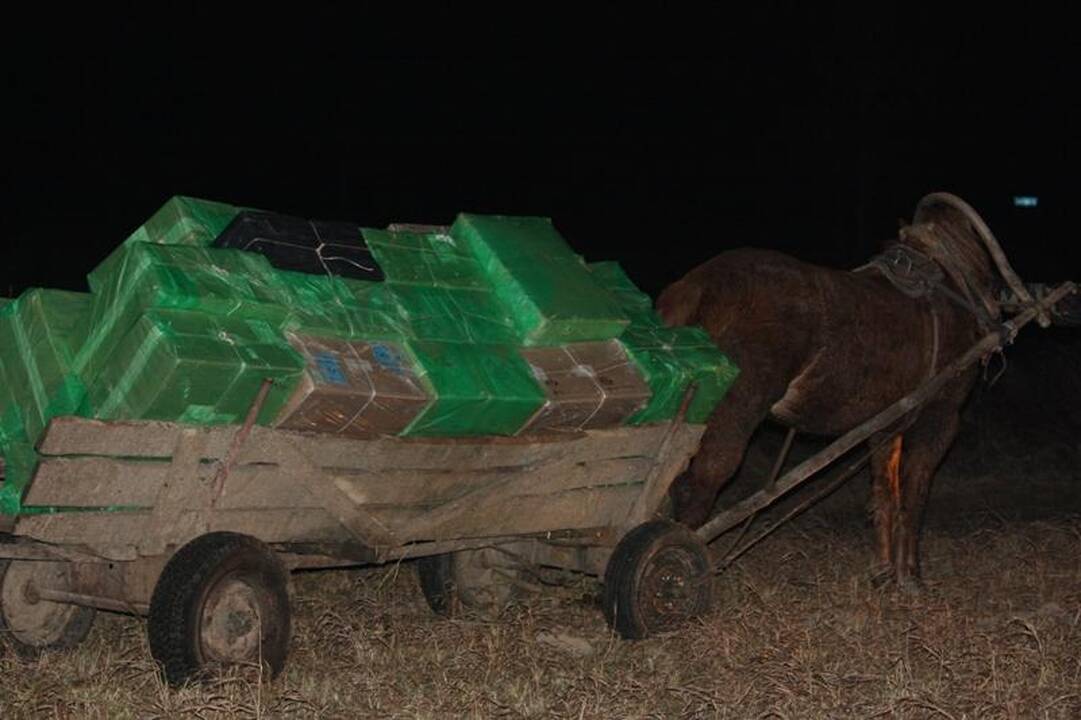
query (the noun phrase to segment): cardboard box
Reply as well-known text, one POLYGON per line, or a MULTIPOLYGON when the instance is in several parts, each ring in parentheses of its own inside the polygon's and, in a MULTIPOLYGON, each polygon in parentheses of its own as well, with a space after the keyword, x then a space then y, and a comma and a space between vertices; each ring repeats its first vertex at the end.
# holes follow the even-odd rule
POLYGON ((289 334, 289 342, 306 359, 306 368, 299 386, 280 414, 277 426, 281 428, 338 434, 353 437, 369 437, 375 435, 396 435, 409 425, 430 402, 429 395, 415 373, 412 360, 399 345, 390 343, 349 341, 289 334))
POLYGON ((578 343, 560 347, 523 349, 521 353, 546 393, 547 401, 521 432, 526 433, 546 431, 574 431, 619 426, 629 417, 644 408, 651 398, 651 391, 636 366, 628 357, 618 341, 578 343))

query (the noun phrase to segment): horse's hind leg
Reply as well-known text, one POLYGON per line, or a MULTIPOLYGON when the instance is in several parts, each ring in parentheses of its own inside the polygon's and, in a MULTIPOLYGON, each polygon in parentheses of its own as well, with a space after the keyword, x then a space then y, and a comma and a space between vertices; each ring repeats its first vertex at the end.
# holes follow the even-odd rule
POLYGON ((901 471, 900 501, 893 529, 893 548, 895 579, 901 589, 918 589, 920 579, 919 536, 931 481, 936 470, 956 437, 960 423, 958 402, 943 401, 926 406, 913 426, 905 434, 905 450, 901 471))
POLYGON ((895 572, 894 533, 900 502, 900 487, 899 464, 904 444, 902 435, 883 433, 872 437, 869 443, 877 448, 871 455, 870 466, 872 478, 872 518, 875 530, 876 556, 871 578, 877 585, 893 579, 895 572))

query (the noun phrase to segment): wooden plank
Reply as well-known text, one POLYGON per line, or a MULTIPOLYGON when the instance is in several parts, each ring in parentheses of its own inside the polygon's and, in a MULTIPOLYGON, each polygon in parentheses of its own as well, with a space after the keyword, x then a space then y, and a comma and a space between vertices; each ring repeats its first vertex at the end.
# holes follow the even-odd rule
POLYGON ((136 555, 135 547, 146 529, 149 513, 141 511, 104 513, 86 512, 21 516, 16 526, 15 534, 45 542, 59 544, 83 544, 106 557, 117 559, 133 559, 136 555))
MULTIPOLYGON (((170 458, 176 446, 178 434, 184 426, 173 423, 153 421, 103 421, 72 417, 60 417, 52 419, 37 448, 42 455, 92 455, 137 458, 170 458)), ((236 429, 225 426, 209 428, 197 428, 201 432, 208 433, 216 440, 209 445, 225 448, 236 429)))
POLYGON ((141 552, 148 555, 159 554, 169 544, 180 538, 197 536, 206 532, 206 525, 193 522, 191 516, 180 512, 194 503, 201 507, 209 506, 211 487, 200 478, 201 461, 209 434, 193 427, 187 427, 177 433, 168 475, 153 503, 152 522, 139 545, 141 552))
MULTIPOLYGON (((102 507, 114 505, 151 508, 157 500, 159 491, 169 474, 171 465, 164 461, 136 461, 97 457, 48 458, 40 464, 25 502, 29 505, 52 505, 68 507, 102 507)), ((328 476, 353 504, 365 506, 371 505, 436 506, 522 473, 521 469, 502 468, 484 471, 456 472, 450 469, 429 471, 407 470, 365 471, 328 476)), ((244 509, 302 507, 322 507, 300 481, 310 470, 298 473, 275 464, 249 464, 235 467, 228 477, 217 507, 224 509, 244 509)), ((538 486, 555 480, 559 485, 544 485, 552 489, 579 487, 604 482, 612 470, 599 470, 601 480, 596 480, 593 473, 610 464, 624 469, 627 481, 640 480, 652 463, 644 457, 587 463, 554 463, 530 475, 538 486)), ((189 483, 170 503, 174 508, 195 509, 206 506, 206 489, 214 471, 213 464, 203 463, 195 468, 199 486, 189 483)))
POLYGON ((468 494, 482 492, 499 484, 520 478, 526 487, 532 487, 541 492, 550 492, 602 484, 623 483, 641 481, 653 463, 647 458, 601 459, 590 463, 573 462, 557 462, 526 472, 520 469, 501 469, 465 472, 443 471, 387 471, 375 473, 335 475, 335 483, 356 504, 428 505, 432 506, 446 503, 468 494))
MULTIPOLYGON (((50 458, 41 462, 24 502, 28 506, 38 505, 97 508, 117 505, 149 509, 155 506, 161 489, 170 473, 171 463, 163 461, 131 461, 100 457, 50 458)), ((243 509, 305 507, 319 507, 294 474, 275 465, 260 465, 239 466, 229 475, 218 507, 224 509, 243 509)), ((214 464, 201 463, 193 469, 197 483, 188 483, 170 503, 176 509, 200 509, 208 504, 209 488, 214 472, 214 464)))
MULTIPOLYGON (((399 543, 391 530, 355 503, 336 485, 332 477, 321 470, 315 460, 301 448, 299 440, 295 437, 285 441, 279 440, 272 449, 268 448, 264 455, 277 461, 286 475, 292 475, 296 482, 307 491, 317 504, 333 517, 358 540, 370 548, 394 546, 399 543)), ((250 441, 271 439, 276 433, 253 433, 250 441)))
MULTIPOLYGON (((652 425, 642 427, 592 431, 567 437, 562 435, 524 438, 458 438, 451 440, 428 438, 383 438, 370 440, 343 438, 255 427, 239 454, 237 463, 271 462, 289 447, 306 455, 314 465, 327 468, 355 468, 373 471, 454 468, 461 471, 508 467, 522 467, 565 459, 586 460, 601 458, 653 456, 662 440, 668 425, 652 425)), ((90 455, 129 458, 170 458, 183 425, 153 421, 102 421, 62 416, 52 421, 39 445, 39 451, 46 456, 90 455)), ((203 459, 220 459, 224 457, 235 433, 235 425, 207 428, 191 428, 206 434, 203 459)))
POLYGON ((479 438, 462 438, 453 443, 394 439, 378 441, 360 441, 311 435, 303 445, 303 451, 324 468, 361 468, 373 471, 454 469, 460 471, 529 467, 560 461, 590 461, 604 458, 645 457, 654 455, 668 426, 645 426, 637 428, 622 428, 584 433, 562 442, 528 443, 509 443, 487 442, 479 438))
MULTIPOLYGON (((337 521, 322 509, 295 509, 282 508, 254 510, 218 510, 208 517, 201 511, 181 510, 168 536, 161 536, 166 544, 182 544, 205 531, 230 531, 248 534, 268 542, 305 542, 346 541, 350 538, 337 521)), ((160 529, 155 527, 154 514, 149 511, 103 513, 85 512, 27 516, 21 517, 15 531, 22 536, 57 544, 80 544, 107 557, 130 558, 136 555, 136 549, 145 550, 147 538, 152 534, 161 535, 160 529)))
POLYGON ((149 507, 153 502, 171 467, 168 462, 151 460, 139 461, 97 457, 43 459, 39 464, 22 504, 28 506, 102 507, 120 505, 149 507))
POLYGON ((624 525, 627 529, 646 521, 660 517, 660 509, 672 483, 687 467, 698 449, 705 426, 678 424, 662 457, 656 460, 643 490, 627 518, 624 525))
POLYGON ((334 482, 357 505, 383 504, 418 505, 438 505, 483 487, 516 471, 505 469, 481 470, 468 472, 444 471, 391 470, 373 471, 369 470, 345 472, 341 468, 333 471, 334 482))
POLYGON ((216 507, 225 510, 273 508, 316 508, 321 506, 307 490, 295 471, 283 468, 277 465, 245 465, 235 467, 229 475, 216 507))
POLYGON ((553 494, 509 496, 503 495, 490 498, 473 512, 440 518, 441 522, 427 522, 427 515, 419 518, 421 530, 414 532, 411 527, 408 537, 410 541, 436 540, 503 535, 512 535, 613 525, 623 522, 641 491, 641 484, 627 485, 577 489, 553 494))
MULTIPOLYGON (((619 460, 607 460, 588 463, 563 463, 547 466, 530 473, 516 473, 487 487, 479 488, 439 507, 402 529, 399 533, 405 541, 430 540, 433 532, 445 533, 458 525, 471 526, 476 523, 501 523, 508 502, 525 507, 526 514, 535 510, 540 515, 548 504, 548 498, 557 494, 582 488, 611 486, 632 487, 635 493, 640 492, 642 481, 652 462, 643 457, 619 460)), ((611 509, 599 506, 590 506, 585 510, 595 513, 597 517, 592 526, 605 525, 611 509)), ((542 529, 556 529, 563 527, 557 523, 542 529)))

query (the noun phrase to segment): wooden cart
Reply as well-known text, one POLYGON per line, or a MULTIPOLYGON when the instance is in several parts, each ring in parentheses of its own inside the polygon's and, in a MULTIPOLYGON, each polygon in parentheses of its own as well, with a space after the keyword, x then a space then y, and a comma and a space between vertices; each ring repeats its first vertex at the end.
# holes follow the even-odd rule
POLYGON ((449 614, 463 605, 485 606, 501 602, 521 583, 521 568, 547 566, 607 576, 609 620, 629 636, 667 628, 709 606, 709 582, 675 587, 661 603, 641 591, 643 584, 671 583, 670 567, 682 568, 686 577, 709 575, 704 544, 686 528, 658 519, 669 486, 696 451, 705 426, 682 422, 689 394, 677 419, 669 424, 531 437, 439 440, 389 438, 349 439, 253 426, 265 389, 242 426, 197 427, 161 422, 108 422, 68 417, 53 419, 39 444, 40 462, 22 501, 27 512, 11 519, 0 541, 0 630, 21 653, 70 648, 86 637, 96 609, 147 615, 150 647, 170 683, 179 684, 209 665, 263 659, 275 673, 284 665, 289 639, 288 571, 303 568, 330 568, 417 558, 422 590, 435 611, 449 614))
MULTIPOLYGON (((276 673, 284 666, 289 637, 288 570, 326 568, 417 558, 421 587, 433 610, 450 614, 462 605, 485 606, 505 601, 526 568, 553 566, 604 576, 604 615, 621 636, 636 638, 674 627, 710 607, 713 575, 765 533, 716 554, 706 544, 752 519, 756 513, 837 461, 872 435, 900 423, 955 376, 993 350, 1011 342, 1018 331, 1077 288, 1067 282, 1026 307, 919 388, 694 532, 663 519, 666 491, 696 451, 705 427, 683 422, 690 391, 675 421, 665 425, 522 438, 356 440, 254 427, 266 385, 242 426, 203 428, 156 422, 104 422, 72 418, 54 419, 39 445, 41 460, 23 501, 26 507, 51 511, 14 517, 0 543, 0 630, 23 652, 72 647, 87 634, 96 608, 147 615, 150 649, 170 682, 179 684, 209 665, 263 660, 276 673)), ((837 483, 852 475, 867 459, 866 453, 844 468, 837 483)))

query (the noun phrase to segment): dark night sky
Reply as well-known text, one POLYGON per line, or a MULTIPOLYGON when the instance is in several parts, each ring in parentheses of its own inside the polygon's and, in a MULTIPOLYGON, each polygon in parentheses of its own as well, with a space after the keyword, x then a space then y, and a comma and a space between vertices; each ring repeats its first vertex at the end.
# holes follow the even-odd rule
POLYGON ((85 274, 170 195, 188 194, 323 219, 351 219, 377 228, 391 221, 448 222, 459 211, 548 215, 587 259, 618 259, 650 293, 720 250, 747 244, 779 248, 809 260, 851 267, 873 252, 925 192, 946 188, 965 197, 983 213, 1022 273, 1033 280, 1080 274, 1064 263, 1072 187, 1065 184, 1075 153, 1076 45, 1064 12, 1038 17, 1019 7, 1000 17, 881 11, 857 15, 824 5, 795 12, 772 9, 661 19, 612 10, 610 18, 482 17, 456 23, 453 11, 412 11, 395 18, 322 13, 238 20, 213 11, 186 11, 167 18, 125 16, 108 20, 102 32, 67 16, 63 33, 44 18, 35 26, 7 30, 19 44, 10 59, 4 115, 16 125, 6 133, 3 292, 41 285, 82 289, 85 274), (1039 209, 1019 212, 1009 205, 1015 193, 1039 195, 1039 209))

